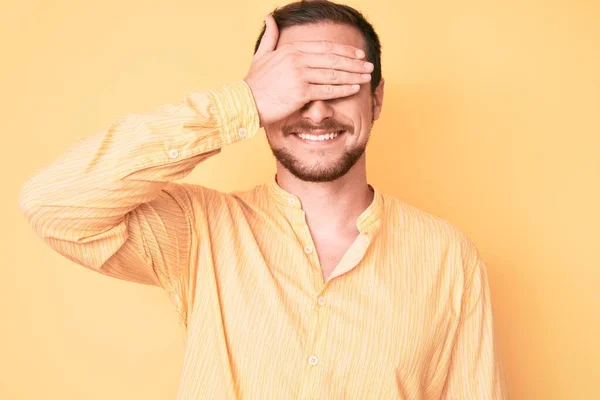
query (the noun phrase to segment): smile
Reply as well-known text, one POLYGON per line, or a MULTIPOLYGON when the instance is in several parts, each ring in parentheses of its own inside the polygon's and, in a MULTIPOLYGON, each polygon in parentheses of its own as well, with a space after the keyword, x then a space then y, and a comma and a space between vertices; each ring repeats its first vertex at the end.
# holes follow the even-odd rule
POLYGON ((330 141, 336 138, 341 135, 345 131, 336 131, 338 132, 333 132, 322 134, 312 135, 314 134, 298 133, 293 134, 304 141, 311 142, 323 142, 330 141))

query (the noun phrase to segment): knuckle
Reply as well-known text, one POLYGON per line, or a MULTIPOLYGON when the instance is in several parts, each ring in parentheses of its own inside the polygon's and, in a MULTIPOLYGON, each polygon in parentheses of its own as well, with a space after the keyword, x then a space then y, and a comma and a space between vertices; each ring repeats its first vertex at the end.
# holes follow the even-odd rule
POLYGON ((286 46, 288 45, 284 45, 279 47, 274 51, 279 55, 287 54, 289 51, 289 47, 286 46))
POLYGON ((275 52, 273 59, 279 62, 285 59, 287 55, 286 51, 283 49, 282 49, 275 52))
POLYGON ((333 54, 329 54, 327 57, 329 65, 331 66, 335 66, 337 64, 338 60, 337 56, 333 54))
POLYGON ((295 52, 291 52, 290 54, 289 52, 288 58, 293 67, 298 68, 299 68, 302 59, 299 53, 295 52))
POLYGON ((303 69, 296 66, 292 66, 291 70, 291 74, 293 79, 299 81, 297 80, 302 81, 306 79, 306 75, 304 70, 303 69))
POLYGON ((293 46, 291 45, 285 45, 288 46, 283 49, 283 53, 286 57, 290 57, 292 59, 296 59, 299 57, 300 53, 300 51, 293 46))
POLYGON ((309 99, 310 93, 310 85, 306 84, 300 84, 298 88, 300 98, 302 101, 306 101, 309 99))
POLYGON ((330 69, 329 69, 327 73, 330 81, 337 81, 339 75, 338 74, 336 70, 330 69))

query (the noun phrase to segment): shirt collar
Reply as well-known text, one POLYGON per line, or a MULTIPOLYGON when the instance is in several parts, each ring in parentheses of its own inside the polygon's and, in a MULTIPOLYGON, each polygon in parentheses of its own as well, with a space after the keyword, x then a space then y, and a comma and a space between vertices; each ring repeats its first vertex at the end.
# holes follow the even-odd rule
MULTIPOLYGON (((359 232, 366 234, 374 234, 380 227, 383 211, 383 194, 374 186, 367 184, 374 191, 374 197, 370 205, 360 215, 357 219, 356 225, 359 232)), ((300 199, 298 197, 282 188, 276 181, 276 174, 274 174, 267 184, 267 191, 269 196, 282 208, 289 211, 302 210, 300 199)))

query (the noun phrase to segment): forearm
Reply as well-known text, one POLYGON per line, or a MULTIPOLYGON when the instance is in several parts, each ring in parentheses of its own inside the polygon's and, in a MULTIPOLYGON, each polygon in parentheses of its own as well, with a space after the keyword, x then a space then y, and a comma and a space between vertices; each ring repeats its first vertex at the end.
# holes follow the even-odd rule
POLYGON ((157 198, 166 185, 189 174, 197 164, 218 153, 226 145, 255 135, 258 129, 258 115, 249 90, 245 82, 239 81, 212 91, 188 94, 180 105, 162 105, 151 113, 133 113, 117 120, 105 130, 76 143, 54 162, 39 171, 22 186, 19 202, 21 209, 36 232, 56 250, 92 268, 97 268, 121 247, 125 229, 125 217, 134 209, 157 198), (65 246, 65 241, 69 244, 100 240, 103 247, 101 256, 98 251, 85 260, 85 254, 65 254, 75 251, 73 246, 65 246))

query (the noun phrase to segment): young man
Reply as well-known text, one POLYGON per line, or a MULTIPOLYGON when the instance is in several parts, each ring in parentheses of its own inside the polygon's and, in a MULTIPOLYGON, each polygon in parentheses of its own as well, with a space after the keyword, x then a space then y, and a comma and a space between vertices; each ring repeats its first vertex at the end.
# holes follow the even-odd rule
POLYGON ((473 242, 448 222, 382 193, 366 182, 365 150, 373 122, 379 118, 383 101, 379 40, 371 25, 355 9, 324 1, 292 3, 268 16, 246 78, 204 93, 190 92, 181 104, 160 106, 151 114, 128 114, 97 135, 77 143, 59 159, 35 175, 23 187, 19 204, 37 233, 54 249, 81 265, 113 277, 162 287, 169 293, 188 336, 178 399, 422 399, 505 399, 507 392, 494 335, 489 288, 484 264, 473 242), (254 137, 263 126, 278 167, 272 180, 247 192, 222 193, 199 185, 174 183, 227 145, 254 137))

